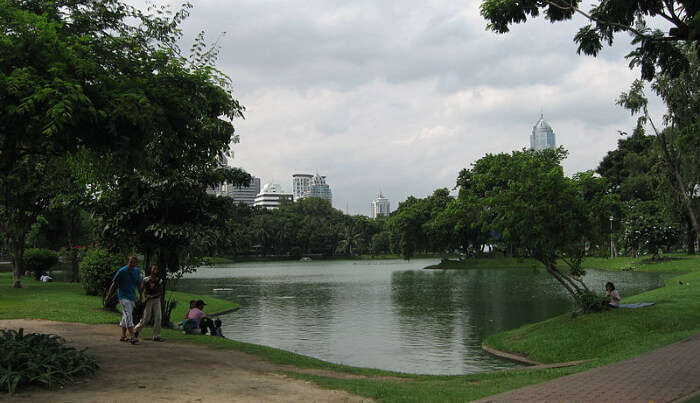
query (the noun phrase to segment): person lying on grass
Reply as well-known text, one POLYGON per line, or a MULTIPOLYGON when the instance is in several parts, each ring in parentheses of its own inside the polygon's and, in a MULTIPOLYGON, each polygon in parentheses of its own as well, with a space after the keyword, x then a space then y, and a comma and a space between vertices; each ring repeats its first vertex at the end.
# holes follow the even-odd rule
POLYGON ((165 341, 160 337, 162 317, 161 310, 161 297, 163 294, 163 282, 160 276, 161 271, 158 266, 153 265, 149 276, 144 278, 142 282, 142 286, 146 299, 142 320, 133 328, 137 339, 141 330, 153 319, 154 327, 152 340, 159 342, 165 341))
POLYGON ((606 291, 607 303, 609 307, 616 308, 620 308, 620 302, 621 298, 619 292, 615 288, 614 284, 611 282, 607 282, 605 288, 606 286, 606 291))
POLYGON ((122 308, 122 318, 120 323, 121 331, 121 336, 120 341, 129 342, 137 345, 139 341, 134 332, 133 311, 136 301, 136 294, 135 292, 138 288, 139 296, 139 301, 141 301, 143 291, 141 281, 141 275, 139 270, 136 266, 136 260, 134 256, 129 256, 127 265, 119 269, 113 278, 113 281, 105 297, 104 303, 107 304, 116 288, 119 301, 122 308), (125 337, 128 329, 129 338, 125 337))

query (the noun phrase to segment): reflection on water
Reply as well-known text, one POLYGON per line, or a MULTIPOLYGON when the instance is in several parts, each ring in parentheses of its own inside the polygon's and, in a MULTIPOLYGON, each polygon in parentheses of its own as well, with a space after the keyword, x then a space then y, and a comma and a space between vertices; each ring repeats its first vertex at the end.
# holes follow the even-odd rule
MULTIPOLYGON (((572 310, 572 305, 564 290, 545 271, 530 269, 477 269, 454 271, 428 271, 420 269, 436 261, 420 259, 408 261, 356 261, 245 263, 228 267, 202 268, 179 282, 179 289, 231 300, 241 304, 241 310, 222 316, 224 335, 233 339, 271 346, 338 363, 415 373, 438 374, 458 374, 479 372, 512 367, 516 364, 490 356, 480 349, 481 342, 486 335, 545 319, 572 310)), ((590 271, 584 279, 591 287, 602 291, 605 281, 613 281, 624 297, 663 285, 662 276, 651 273, 615 273, 590 271)))

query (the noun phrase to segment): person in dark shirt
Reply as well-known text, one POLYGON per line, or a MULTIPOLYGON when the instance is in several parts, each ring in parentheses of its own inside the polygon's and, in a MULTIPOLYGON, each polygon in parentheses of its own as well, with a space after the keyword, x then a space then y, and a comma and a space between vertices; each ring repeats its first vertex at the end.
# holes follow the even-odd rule
POLYGON ((160 273, 159 266, 153 265, 149 276, 144 278, 142 285, 146 299, 142 320, 134 328, 137 337, 142 329, 153 319, 153 341, 161 342, 165 340, 160 337, 162 317, 161 310, 161 297, 163 294, 163 282, 160 273))

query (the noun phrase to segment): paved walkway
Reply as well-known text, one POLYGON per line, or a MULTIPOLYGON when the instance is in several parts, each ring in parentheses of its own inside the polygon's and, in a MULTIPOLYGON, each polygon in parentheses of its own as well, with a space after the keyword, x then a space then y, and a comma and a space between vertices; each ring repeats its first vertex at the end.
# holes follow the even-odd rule
POLYGON ((680 342, 647 353, 635 358, 608 365, 482 399, 478 402, 655 402, 672 402, 692 394, 700 390, 700 333, 680 342))

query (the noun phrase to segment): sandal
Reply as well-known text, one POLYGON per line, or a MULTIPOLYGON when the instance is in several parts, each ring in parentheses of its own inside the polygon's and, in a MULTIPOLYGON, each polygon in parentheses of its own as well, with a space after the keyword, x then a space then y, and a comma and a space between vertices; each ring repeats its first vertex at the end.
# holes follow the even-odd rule
POLYGON ((163 342, 166 340, 160 337, 156 337, 152 339, 152 341, 157 342, 163 342))
POLYGON ((135 338, 132 338, 128 340, 132 345, 136 345, 140 343, 139 339, 135 338))

